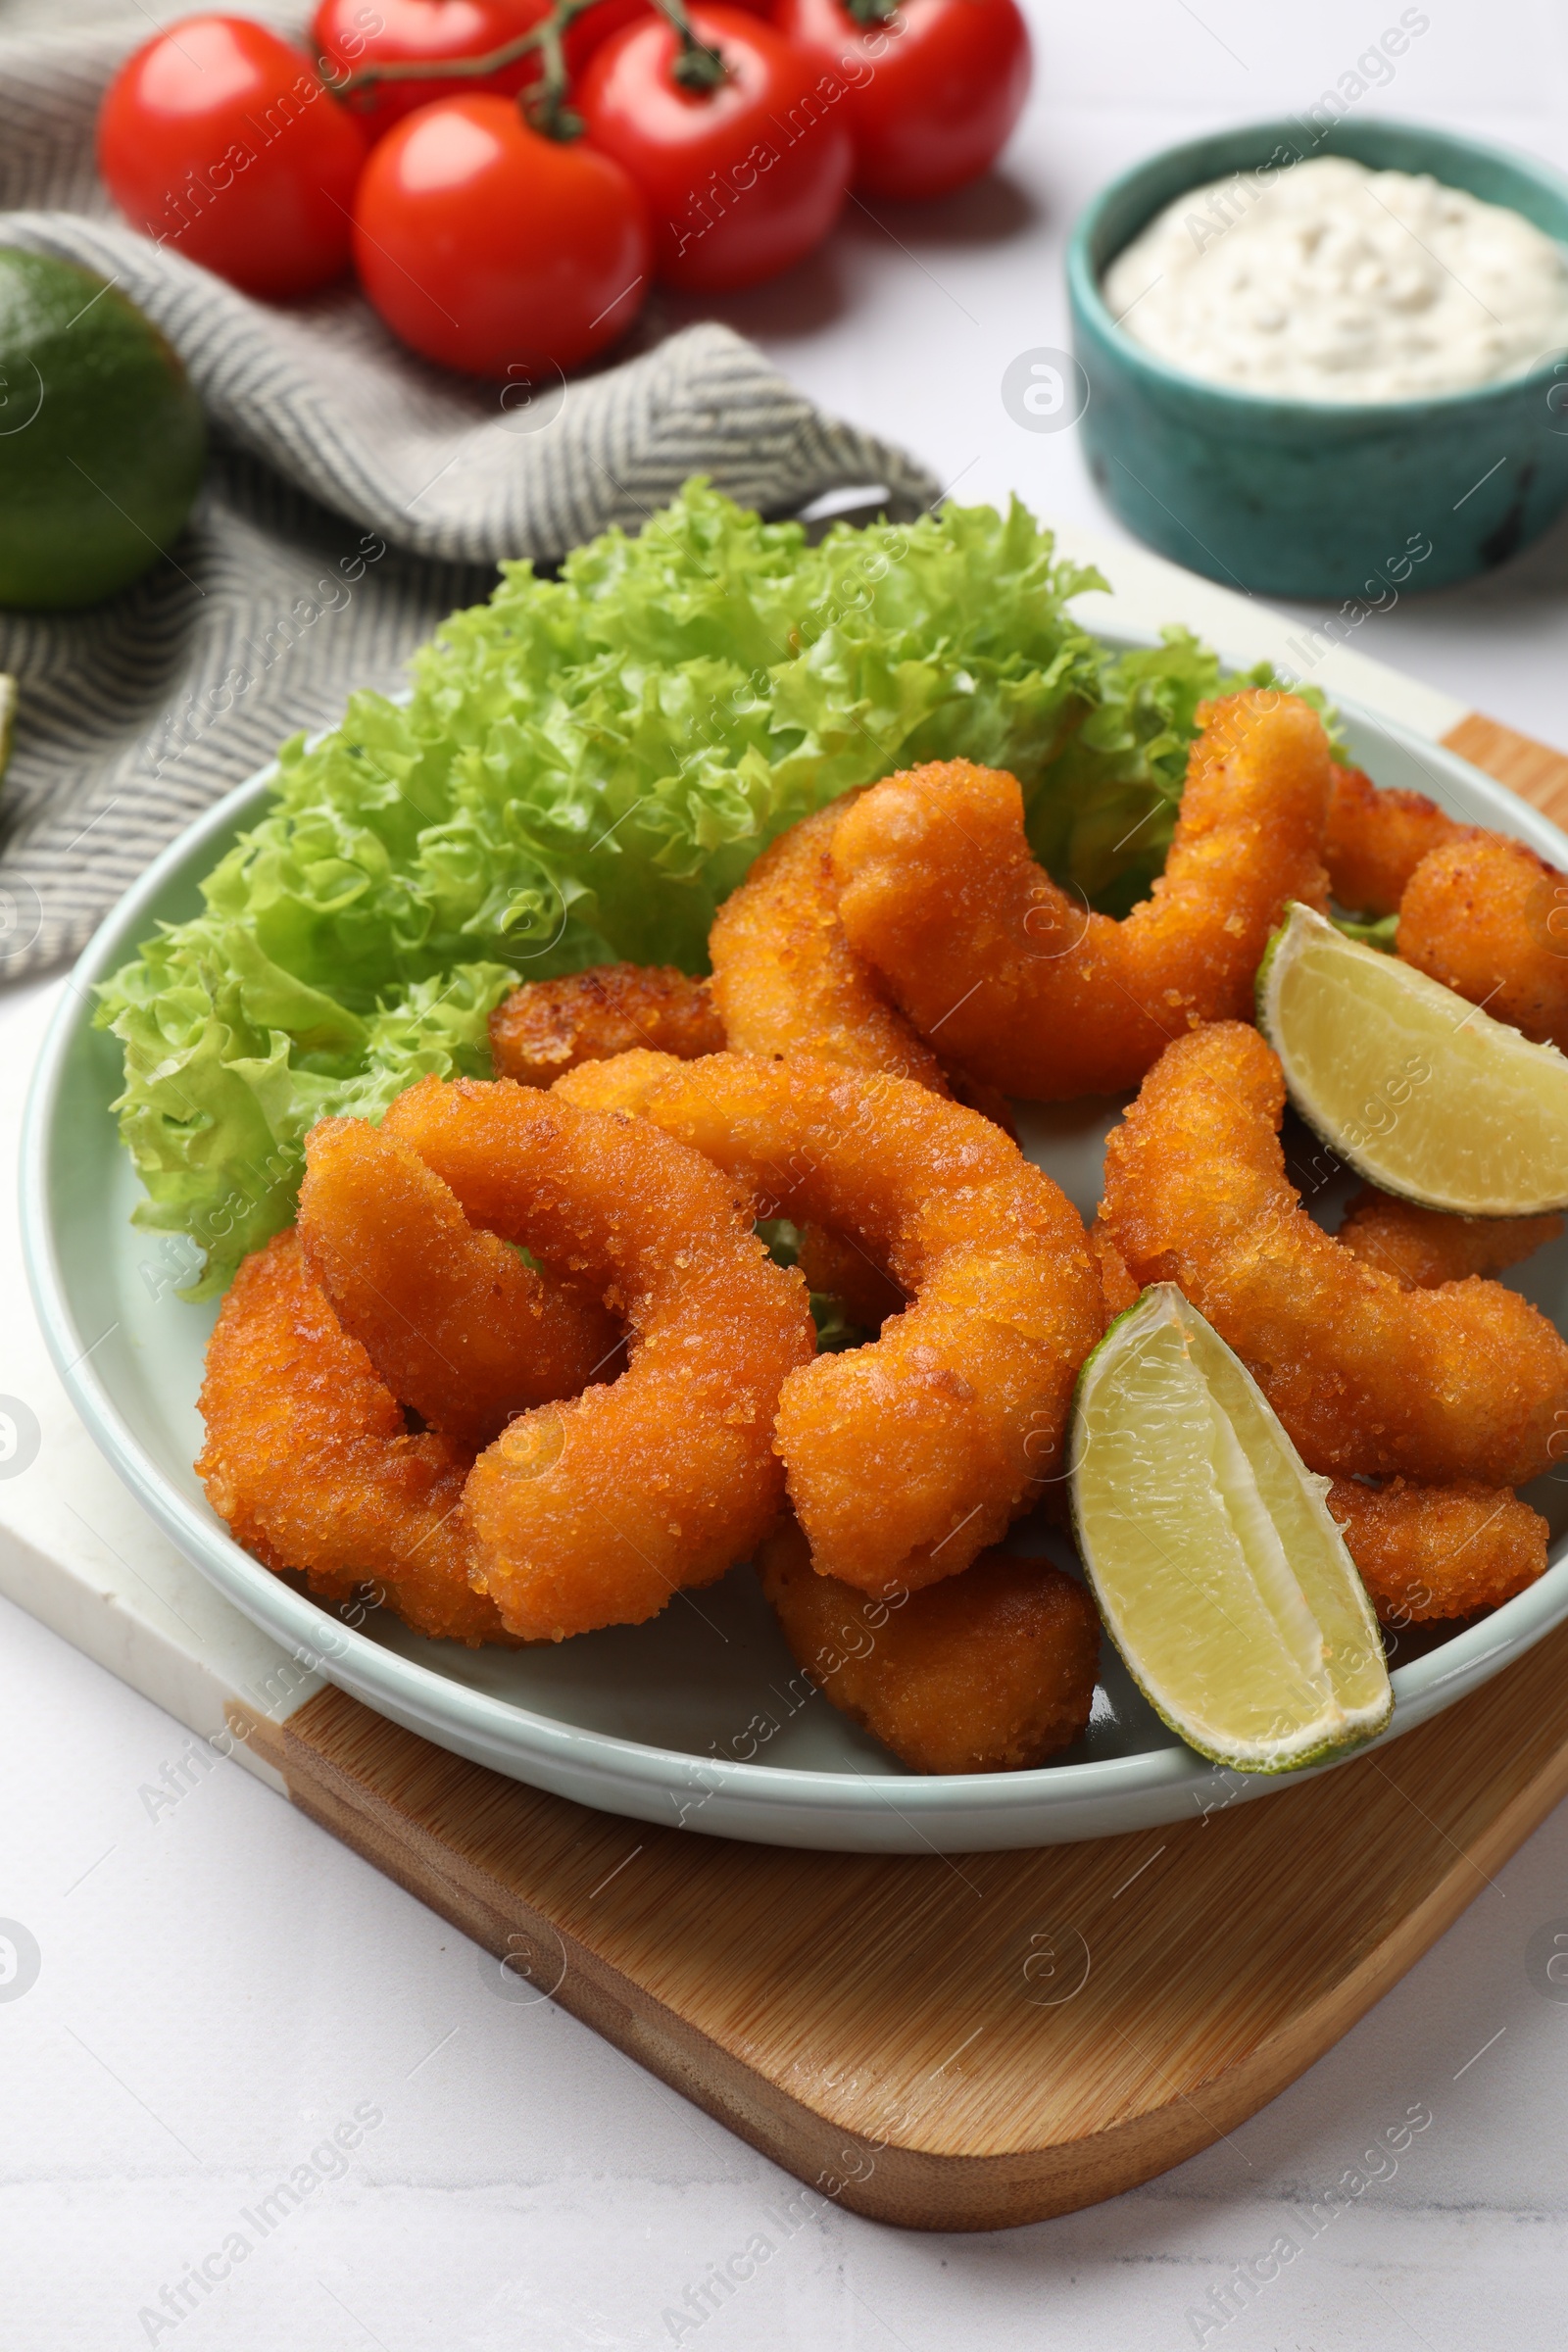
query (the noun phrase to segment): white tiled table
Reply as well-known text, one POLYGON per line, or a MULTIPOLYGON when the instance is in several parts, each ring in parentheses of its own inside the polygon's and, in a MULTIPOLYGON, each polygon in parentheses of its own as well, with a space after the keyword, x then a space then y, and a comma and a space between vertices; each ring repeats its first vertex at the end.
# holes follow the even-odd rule
MULTIPOLYGON (((101 2352, 176 2340, 182 2351, 638 2352, 702 2338, 703 2352, 1055 2352, 1070 2345, 1147 2352, 1223 2338, 1228 2352, 1534 2351, 1563 2342, 1568 2006, 1526 1973, 1526 1946, 1542 1924, 1568 1915, 1568 1812, 1552 1818, 1426 1960, 1334 2053, 1229 2141, 1110 2207, 992 2238, 912 2238, 833 2212, 788 2235, 770 2217, 786 2178, 557 2009, 496 1998, 473 1947, 238 1769, 180 1770, 190 1742, 179 1724, 7 1603, 0 1603, 0 1780, 10 1802, 0 1857, 0 1915, 29 1929, 42 1964, 24 1998, 0 2002, 0 2344, 6 2352, 101 2352), (699 2325, 685 2295, 760 2230, 779 2245, 752 2281, 699 2325), (1432 2116, 1389 2179, 1354 2174, 1360 2151, 1418 2104, 1432 2116), (240 2219, 317 2151, 318 2183, 274 2229, 240 2219), (1283 2231, 1302 2251, 1244 2305, 1225 2289, 1283 2231), (1363 2185, 1313 2236, 1307 2209, 1348 2173, 1363 2185), (358 2112, 360 2138, 340 2179, 327 2143, 358 2112), (213 2286, 182 2298, 177 2281, 205 2258, 213 2286), (252 2249, 220 2278, 236 2228, 252 2249)), ((1040 87, 1002 188, 975 192, 946 223, 854 216, 820 263, 728 309, 820 400, 917 448, 965 500, 1022 492, 1041 513, 1116 536, 1094 502, 1072 435, 1034 436, 1009 423, 997 389, 1018 349, 1066 342, 1060 246, 1076 207, 1125 160, 1218 120, 1304 107, 1400 13, 1383 0, 1325 0, 1306 17, 1240 0, 1151 0, 1078 12, 1036 4, 1040 87)), ((1519 728, 1568 743, 1568 530, 1496 578, 1369 623, 1363 650, 1519 728)), ((1439 0, 1383 101, 1568 160, 1568 28, 1546 0, 1439 0)), ((37 1375, 8 1229, 0 1277, 0 1393, 37 1375)), ((13 1100, 47 991, 0 998, 0 1051, 13 1100)), ((55 1496, 115 1536, 78 1463, 55 1496)))

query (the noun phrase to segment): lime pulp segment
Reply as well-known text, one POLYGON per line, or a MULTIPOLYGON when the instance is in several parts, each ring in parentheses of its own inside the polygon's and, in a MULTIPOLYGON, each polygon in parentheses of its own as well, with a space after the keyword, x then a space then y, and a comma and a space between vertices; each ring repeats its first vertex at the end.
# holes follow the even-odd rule
POLYGON ((1273 1773, 1323 1760, 1372 1739, 1390 1719, 1393 1697, 1376 1618, 1327 1503, 1328 1481, 1308 1472, 1250 1374, 1174 1285, 1154 1285, 1114 1325, 1083 1368, 1075 1402, 1071 1482, 1078 1544, 1105 1624, 1136 1681, 1163 1720, 1200 1753, 1239 1770, 1273 1773))
POLYGON ((1433 1208, 1469 1215, 1524 1217, 1568 1205, 1568 1060, 1553 1047, 1535 1044, 1413 967, 1346 937, 1319 914, 1297 903, 1271 943, 1257 978, 1258 1024, 1278 1054, 1295 1107, 1341 1157, 1383 1190, 1433 1208))

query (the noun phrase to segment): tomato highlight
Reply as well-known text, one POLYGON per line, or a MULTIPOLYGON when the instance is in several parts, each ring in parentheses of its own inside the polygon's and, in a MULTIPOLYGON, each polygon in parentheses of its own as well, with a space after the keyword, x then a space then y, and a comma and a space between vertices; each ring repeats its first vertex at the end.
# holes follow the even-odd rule
POLYGON ((634 183, 616 162, 582 142, 550 139, 528 126, 513 101, 482 93, 438 101, 405 118, 374 147, 362 178, 354 220, 354 259, 367 295, 391 329, 422 356, 474 375, 522 381, 535 372, 578 366, 616 339, 633 320, 646 295, 654 252, 646 206, 634 183))
POLYGON ((133 226, 250 294, 280 301, 312 292, 339 277, 349 266, 354 194, 366 154, 365 138, 303 53, 252 20, 206 14, 186 20, 137 50, 110 82, 98 118, 98 163, 114 199, 133 226))
POLYGON ((827 235, 842 209, 851 173, 852 150, 841 78, 824 73, 771 26, 731 7, 710 7, 689 12, 695 40, 722 61, 723 74, 710 88, 685 86, 676 74, 685 48, 677 29, 662 17, 629 26, 594 55, 574 100, 592 145, 617 160, 642 189, 653 217, 659 275, 666 285, 694 292, 726 292, 753 285, 798 263, 827 235))
POLYGON ((925 200, 950 194, 990 169, 1013 130, 1028 94, 1033 70, 1028 30, 1014 0, 905 0, 881 20, 861 24, 840 0, 778 0, 776 28, 826 72, 837 74, 848 85, 845 109, 857 152, 856 186, 867 194, 899 200, 925 200))

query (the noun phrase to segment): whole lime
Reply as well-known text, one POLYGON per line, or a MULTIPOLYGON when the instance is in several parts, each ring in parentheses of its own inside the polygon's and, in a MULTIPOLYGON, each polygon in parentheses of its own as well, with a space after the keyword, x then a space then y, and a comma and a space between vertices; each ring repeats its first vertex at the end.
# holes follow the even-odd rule
POLYGON ((93 604, 133 581, 168 547, 186 517, 200 481, 205 454, 202 409, 177 357, 157 328, 116 287, 84 269, 45 256, 0 247, 0 606, 62 609, 93 604))

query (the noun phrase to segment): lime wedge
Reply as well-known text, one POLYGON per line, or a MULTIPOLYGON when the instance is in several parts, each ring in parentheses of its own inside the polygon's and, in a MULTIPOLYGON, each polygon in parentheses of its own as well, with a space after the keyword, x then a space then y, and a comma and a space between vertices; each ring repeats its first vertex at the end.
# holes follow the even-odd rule
POLYGON ((1308 1472, 1249 1371, 1174 1285, 1152 1286, 1112 1326, 1080 1373, 1074 1408, 1071 1490, 1078 1545, 1105 1625, 1139 1687, 1170 1729, 1205 1756, 1241 1771, 1278 1772, 1323 1761, 1372 1739, 1389 1721, 1394 1699, 1375 1617, 1342 1536, 1326 1506, 1329 1482, 1308 1472))
POLYGON ((1296 1109, 1341 1158, 1381 1189, 1433 1208, 1469 1215, 1525 1217, 1568 1205, 1568 1060, 1554 1047, 1535 1044, 1405 962, 1345 937, 1330 921, 1296 903, 1267 950, 1257 977, 1258 1025, 1279 1056, 1296 1109))

